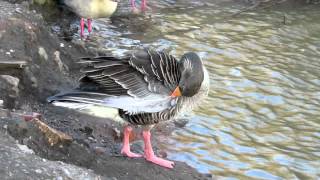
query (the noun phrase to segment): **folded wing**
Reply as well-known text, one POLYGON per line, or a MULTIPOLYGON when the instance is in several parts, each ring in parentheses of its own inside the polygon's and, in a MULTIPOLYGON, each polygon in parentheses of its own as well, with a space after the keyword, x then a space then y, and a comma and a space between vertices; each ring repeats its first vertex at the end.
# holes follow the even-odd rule
POLYGON ((138 51, 124 58, 118 58, 107 56, 103 56, 92 58, 83 58, 81 62, 88 65, 82 70, 85 74, 80 80, 80 84, 78 88, 73 91, 59 94, 48 99, 51 103, 52 101, 77 102, 87 104, 92 104, 112 107, 122 109, 127 112, 132 114, 142 112, 159 112, 174 106, 176 102, 169 96, 174 89, 178 84, 180 75, 178 69, 178 63, 175 58, 163 52, 158 52, 150 50, 146 50, 142 51, 138 51))

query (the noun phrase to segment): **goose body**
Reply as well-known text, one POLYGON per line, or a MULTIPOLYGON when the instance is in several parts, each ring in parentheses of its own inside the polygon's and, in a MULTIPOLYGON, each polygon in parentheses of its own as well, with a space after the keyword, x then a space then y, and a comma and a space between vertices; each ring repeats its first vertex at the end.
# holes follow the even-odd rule
POLYGON ((102 18, 109 17, 116 11, 118 3, 114 1, 110 0, 65 0, 64 3, 66 5, 76 14, 81 17, 91 19, 98 18, 102 18))
POLYGON ((84 35, 84 23, 85 25, 84 18, 88 19, 87 20, 88 26, 88 32, 91 33, 92 29, 91 23, 92 19, 99 18, 105 18, 109 17, 116 11, 118 3, 112 0, 60 0, 60 3, 66 5, 69 9, 80 17, 81 17, 80 24, 80 33, 81 39, 84 35))
MULTIPOLYGON (((199 56, 194 53, 187 53, 179 60, 164 52, 159 52, 148 49, 138 51, 121 59, 113 57, 106 57, 84 58, 83 63, 90 64, 83 70, 85 74, 81 79, 79 87, 74 90, 67 93, 59 94, 52 97, 48 98, 48 102, 72 102, 114 107, 119 109, 119 114, 128 124, 144 126, 143 136, 145 143, 145 156, 147 160, 169 168, 173 168, 173 162, 156 157, 153 152, 150 141, 150 130, 154 124, 165 121, 171 120, 178 116, 183 111, 190 110, 198 105, 200 100, 208 94, 209 88, 209 76, 199 56)), ((130 126, 126 126, 124 132, 124 144, 122 153, 130 157, 140 157, 140 155, 135 154, 130 151, 129 142, 130 126)))

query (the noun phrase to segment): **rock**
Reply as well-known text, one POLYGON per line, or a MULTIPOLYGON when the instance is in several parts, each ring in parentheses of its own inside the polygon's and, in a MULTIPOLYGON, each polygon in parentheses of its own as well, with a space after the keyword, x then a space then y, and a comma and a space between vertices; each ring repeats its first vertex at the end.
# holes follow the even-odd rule
POLYGON ((19 87, 18 89, 19 83, 19 79, 15 77, 7 75, 0 75, 0 98, 3 99, 1 104, 6 108, 11 108, 9 109, 15 108, 17 104, 16 100, 19 96, 19 87))
POLYGON ((21 120, 22 119, 17 119, 15 118, 10 121, 12 123, 8 124, 8 132, 13 136, 19 138, 17 137, 21 138, 19 137, 25 137, 28 131, 28 127, 29 128, 27 123, 26 122, 21 120))
POLYGON ((0 156, 0 175, 1 179, 108 179, 95 174, 92 170, 90 170, 73 165, 68 164, 56 161, 52 161, 48 160, 44 161, 41 157, 29 152, 34 152, 24 145, 20 145, 16 143, 14 139, 1 130, 0 131, 0 147, 1 151, 0 156))
MULTIPOLYGON (((70 87, 74 80, 66 75, 69 71, 68 66, 72 65, 74 71, 79 72, 80 65, 75 62, 73 57, 83 57, 85 52, 81 47, 72 45, 71 48, 64 48, 72 44, 65 41, 61 47, 61 41, 55 36, 51 32, 41 15, 30 11, 23 5, 19 4, 11 4, 5 1, 0 1, 0 74, 5 74, 19 79, 19 94, 19 98, 14 99, 17 101, 8 100, 1 95, 3 91, 0 90, 0 98, 4 101, 4 107, 13 108, 19 108, 26 103, 32 104, 36 100, 45 102, 47 97, 56 93, 62 88, 70 87), (15 11, 19 8, 19 12, 15 11)), ((49 1, 54 2, 54 0, 49 1)), ((1 84, 1 89, 3 89, 1 84)))
POLYGON ((34 89, 38 87, 37 79, 34 75, 32 71, 31 71, 29 67, 28 67, 24 69, 24 73, 25 75, 24 77, 29 81, 28 85, 29 87, 34 89))
POLYGON ((43 47, 39 47, 38 49, 38 53, 41 59, 42 59, 46 61, 48 60, 48 56, 44 48, 43 47))
POLYGON ((30 149, 25 145, 17 144, 17 146, 23 153, 30 154, 34 154, 34 151, 30 149))
POLYGON ((84 133, 88 136, 91 136, 93 132, 93 129, 91 127, 85 126, 84 128, 80 128, 79 130, 84 133))
POLYGON ((116 127, 112 128, 112 134, 115 140, 116 139, 120 139, 121 138, 121 134, 120 130, 116 127))
MULTIPOLYGON (((60 53, 59 51, 55 51, 54 54, 54 60, 57 64, 59 68, 59 69, 61 72, 65 72, 68 71, 68 67, 61 61, 60 57, 60 53)), ((64 47, 62 46, 61 45, 60 43, 60 46, 61 47, 64 47)))
POLYGON ((190 121, 188 119, 180 118, 181 119, 174 120, 174 123, 176 127, 182 128, 186 126, 186 124, 190 121))
POLYGON ((12 97, 17 97, 18 91, 19 79, 15 77, 7 75, 0 75, 0 81, 1 85, 0 83, 1 90, 5 90, 12 91, 12 92, 13 93, 8 95, 12 97))
POLYGON ((94 147, 94 152, 99 155, 100 155, 104 153, 105 153, 106 149, 102 147, 94 147))
POLYGON ((168 155, 166 151, 160 150, 159 152, 158 150, 159 157, 163 158, 167 158, 168 155))

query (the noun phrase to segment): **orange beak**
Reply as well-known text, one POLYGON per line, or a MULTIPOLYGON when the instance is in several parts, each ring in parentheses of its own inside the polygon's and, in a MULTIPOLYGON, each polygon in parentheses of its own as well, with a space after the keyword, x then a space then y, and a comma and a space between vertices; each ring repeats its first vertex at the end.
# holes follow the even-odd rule
POLYGON ((181 92, 179 86, 176 87, 176 88, 170 96, 173 97, 180 97, 181 96, 181 92))

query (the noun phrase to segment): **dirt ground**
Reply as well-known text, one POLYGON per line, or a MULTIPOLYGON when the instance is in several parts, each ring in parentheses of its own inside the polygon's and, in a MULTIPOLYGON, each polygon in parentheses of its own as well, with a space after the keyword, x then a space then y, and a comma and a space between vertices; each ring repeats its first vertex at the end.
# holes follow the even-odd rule
MULTIPOLYGON (((83 43, 74 43, 67 39, 59 37, 53 33, 51 28, 41 14, 29 9, 29 3, 16 1, 20 4, 13 4, 6 1, 0 0, 0 133, 2 140, 0 144, 0 150, 10 154, 10 150, 25 145, 35 153, 31 156, 14 155, 11 162, 20 164, 22 160, 25 165, 20 171, 9 171, 13 166, 12 164, 0 163, 0 176, 10 179, 21 179, 25 177, 41 179, 51 178, 74 179, 84 178, 95 179, 170 179, 207 179, 211 177, 199 173, 191 167, 181 162, 177 162, 173 170, 166 169, 149 163, 142 159, 129 159, 119 154, 121 143, 121 136, 122 126, 118 123, 106 118, 100 118, 70 110, 53 106, 46 103, 46 98, 62 90, 74 87, 79 76, 79 66, 76 62, 78 57, 91 56, 97 54, 93 49, 88 50, 83 43), (74 175, 67 173, 48 174, 57 161, 62 161, 67 169, 72 167, 74 175), (41 122, 34 120, 26 122, 21 115, 30 113, 37 112, 42 114, 41 122), (87 175, 75 176, 78 172, 87 171, 87 175), (57 130, 63 135, 58 136, 51 132, 57 130), (19 144, 13 144, 15 139, 19 144), (40 163, 41 158, 46 159, 40 163)), ((181 124, 168 123, 155 128, 154 137, 160 136, 165 137, 181 124)), ((137 140, 133 145, 133 151, 142 152, 142 144, 139 140, 140 134, 138 130, 131 140, 137 140)), ((155 146, 156 152, 165 157, 166 153, 155 146)), ((153 141, 156 146, 157 137, 153 141)))

